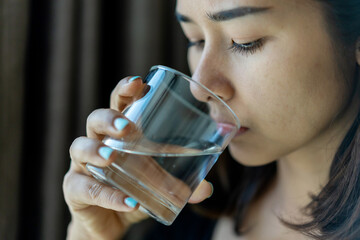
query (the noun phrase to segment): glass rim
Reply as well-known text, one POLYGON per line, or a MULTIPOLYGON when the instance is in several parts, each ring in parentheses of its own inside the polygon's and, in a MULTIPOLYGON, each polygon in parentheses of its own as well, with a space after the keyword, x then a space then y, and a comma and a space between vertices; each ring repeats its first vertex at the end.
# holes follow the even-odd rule
POLYGON ((151 67, 150 70, 151 71, 155 69, 161 69, 169 71, 177 75, 179 75, 186 79, 186 80, 195 84, 199 86, 208 92, 209 92, 212 97, 224 105, 227 109, 233 116, 236 123, 236 125, 239 129, 241 126, 240 121, 236 114, 235 113, 229 106, 228 104, 219 97, 213 92, 204 85, 192 79, 192 78, 185 74, 179 71, 169 67, 162 65, 155 65, 151 67))

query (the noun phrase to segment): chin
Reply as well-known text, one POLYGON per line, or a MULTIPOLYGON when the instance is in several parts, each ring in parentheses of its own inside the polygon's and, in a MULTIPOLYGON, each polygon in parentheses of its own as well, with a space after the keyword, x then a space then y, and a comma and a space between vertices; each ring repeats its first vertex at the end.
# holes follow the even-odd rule
POLYGON ((266 165, 275 161, 276 160, 272 160, 265 156, 263 155, 268 155, 259 150, 255 151, 257 150, 250 151, 250 150, 237 147, 233 146, 230 144, 228 147, 230 153, 233 159, 245 166, 253 167, 266 165))

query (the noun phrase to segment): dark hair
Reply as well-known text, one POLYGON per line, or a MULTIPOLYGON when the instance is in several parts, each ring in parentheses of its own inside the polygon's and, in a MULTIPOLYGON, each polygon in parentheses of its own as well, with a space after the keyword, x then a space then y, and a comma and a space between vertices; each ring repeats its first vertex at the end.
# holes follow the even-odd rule
MULTIPOLYGON (((303 224, 292 223, 280 218, 285 225, 315 239, 360 239, 360 130, 359 126, 360 120, 360 111, 335 154, 329 174, 329 180, 320 193, 312 196, 312 200, 304 209, 304 213, 310 215, 312 220, 303 224)), ((228 214, 233 215, 235 220, 235 231, 242 235, 247 229, 242 229, 243 223, 249 204, 257 199, 272 181, 276 173, 276 162, 260 167, 246 167, 236 163, 226 151, 222 156, 215 170, 209 173, 209 180, 217 176, 221 179, 220 183, 222 187, 214 185, 216 190, 213 197, 203 203, 208 208, 217 209, 216 215, 224 211, 228 214), (227 196, 229 208, 223 210, 224 200, 227 196)), ((354 55, 356 43, 360 36, 360 0, 315 0, 321 3, 325 12, 329 32, 337 46, 344 46, 339 51, 351 50, 354 55)), ((356 84, 359 80, 359 66, 357 66, 356 71, 353 75, 356 84)), ((345 56, 345 53, 339 53, 345 56)), ((215 180, 214 184, 218 184, 215 180)))
MULTIPOLYGON (((318 195, 313 195, 312 200, 305 209, 313 219, 305 224, 292 224, 282 220, 284 224, 307 235, 316 239, 360 239, 360 130, 359 126, 360 122, 360 110, 357 116, 338 149, 334 157, 329 174, 329 180, 318 195)), ((324 7, 329 31, 334 41, 339 44, 344 46, 340 50, 354 54, 356 43, 359 39, 360 35, 360 0, 317 0, 324 7)), ((356 71, 352 77, 354 77, 354 92, 357 87, 359 79, 359 67, 357 64, 356 71)), ((347 55, 347 53, 341 55, 347 55)))

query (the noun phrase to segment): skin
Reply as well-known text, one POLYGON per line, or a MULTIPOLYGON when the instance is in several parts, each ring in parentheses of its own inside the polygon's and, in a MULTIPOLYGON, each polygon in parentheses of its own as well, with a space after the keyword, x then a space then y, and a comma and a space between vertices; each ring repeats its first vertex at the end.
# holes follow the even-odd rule
MULTIPOLYGON (((263 165, 278 160, 278 174, 273 184, 258 202, 254 203, 248 217, 247 227, 252 227, 248 234, 239 239, 304 239, 301 235, 286 228, 278 221, 278 216, 287 217, 301 221, 308 220, 299 210, 310 202, 309 193, 318 193, 327 180, 331 161, 339 145, 353 121, 359 108, 359 88, 354 89, 353 75, 356 63, 359 59, 359 53, 352 52, 346 60, 350 65, 340 64, 334 43, 327 30, 320 4, 313 1, 280 0, 266 1, 257 0, 249 1, 200 0, 195 2, 191 0, 178 0, 176 11, 190 21, 180 21, 185 34, 191 42, 205 41, 205 43, 190 47, 188 57, 190 67, 193 72, 193 78, 205 85, 228 103, 238 116, 243 127, 249 128, 246 132, 234 138, 230 144, 229 148, 233 158, 244 165, 253 166, 263 165), (245 6, 270 8, 266 13, 255 14, 220 22, 209 20, 207 14, 245 6), (264 44, 252 53, 241 53, 228 50, 232 43, 242 44, 251 42, 264 38, 264 44), (357 97, 351 98, 353 91, 357 97)), ((214 239, 231 239, 233 233, 228 224, 219 224, 215 232, 214 239)))
MULTIPOLYGON (((344 65, 345 59, 340 59, 336 51, 337 46, 329 35, 320 5, 314 1, 306 0, 237 0, 178 0, 176 11, 190 20, 181 24, 185 34, 190 41, 199 43, 189 48, 188 59, 193 79, 202 83, 227 102, 238 116, 242 125, 248 129, 233 139, 229 146, 233 158, 240 163, 249 166, 259 166, 278 160, 278 174, 271 186, 258 201, 253 203, 246 221, 251 230, 245 236, 237 237, 232 231, 232 222, 227 219, 221 219, 216 227, 213 239, 305 239, 302 235, 286 228, 279 221, 278 216, 302 221, 307 219, 299 210, 310 201, 309 193, 318 193, 327 180, 332 157, 354 119, 360 104, 359 98, 350 98, 355 90, 355 97, 360 95, 353 81, 354 66, 360 63, 360 53, 354 49, 348 56, 344 65), (206 14, 245 6, 258 7, 269 7, 268 11, 220 22, 211 21, 206 14), (254 42, 259 39, 263 39, 261 47, 250 52, 229 51, 234 41, 239 45, 254 42)), ((126 77, 120 82, 111 95, 111 109, 102 109, 94 111, 89 117, 87 123, 87 136, 76 139, 69 150, 72 160, 71 168, 64 178, 64 194, 72 216, 72 221, 69 227, 68 238, 73 239, 114 239, 122 235, 131 224, 145 217, 136 209, 131 209, 124 204, 125 195, 121 192, 98 182, 85 170, 84 165, 88 162, 101 167, 110 164, 116 156, 115 151, 107 162, 101 158, 97 151, 102 144, 101 139, 105 136, 120 137, 131 134, 131 124, 122 131, 117 131, 112 123, 116 117, 123 117, 120 111, 137 98, 144 87, 140 79, 130 83, 126 77)), ((193 195, 190 202, 194 203, 199 202, 211 195, 211 188, 205 180, 193 195)))

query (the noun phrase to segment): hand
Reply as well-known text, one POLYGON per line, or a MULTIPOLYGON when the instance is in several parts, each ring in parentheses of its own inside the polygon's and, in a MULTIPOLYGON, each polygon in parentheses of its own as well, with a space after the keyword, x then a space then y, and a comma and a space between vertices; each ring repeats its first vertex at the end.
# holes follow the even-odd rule
MULTIPOLYGON (((74 140, 70 148, 71 166, 64 179, 63 188, 66 202, 70 210, 72 217, 72 221, 69 226, 68 235, 68 239, 118 239, 124 234, 130 225, 147 217, 147 216, 138 210, 138 203, 134 208, 125 204, 127 196, 119 190, 99 182, 92 177, 85 167, 87 163, 100 167, 104 167, 110 165, 117 157, 117 151, 105 151, 106 155, 103 150, 109 150, 101 141, 105 135, 115 138, 120 138, 131 134, 134 130, 133 124, 129 121, 122 121, 128 125, 123 125, 121 129, 116 128, 115 119, 126 119, 121 112, 130 104, 141 97, 146 88, 146 84, 143 84, 140 78, 130 81, 130 76, 120 81, 114 90, 111 95, 111 109, 99 109, 90 114, 87 121, 87 137, 80 137, 74 140)), ((193 203, 198 203, 210 196, 212 192, 212 188, 210 184, 203 180, 188 202, 193 203)))

